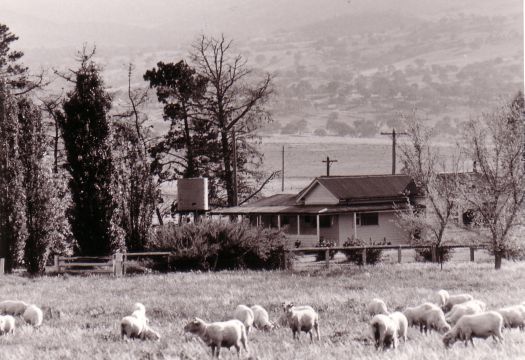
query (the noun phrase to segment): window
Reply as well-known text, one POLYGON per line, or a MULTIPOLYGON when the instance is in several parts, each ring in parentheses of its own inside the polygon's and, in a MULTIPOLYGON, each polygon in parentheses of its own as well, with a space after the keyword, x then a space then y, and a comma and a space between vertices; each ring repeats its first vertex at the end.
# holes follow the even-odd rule
POLYGON ((284 215, 282 216, 281 217, 281 225, 289 225, 290 223, 290 217, 285 215, 284 215))
POLYGON ((332 226, 333 222, 333 217, 331 216, 320 216, 319 219, 319 224, 321 228, 328 228, 332 226))
POLYGON ((361 213, 359 217, 361 221, 357 222, 362 226, 380 225, 379 224, 378 217, 378 213, 361 213))

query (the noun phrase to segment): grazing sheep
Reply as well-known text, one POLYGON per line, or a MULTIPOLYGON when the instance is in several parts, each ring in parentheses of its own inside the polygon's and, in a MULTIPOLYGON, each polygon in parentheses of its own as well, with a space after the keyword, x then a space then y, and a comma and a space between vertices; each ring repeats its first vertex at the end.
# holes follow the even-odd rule
POLYGON ((377 349, 381 346, 385 350, 392 346, 395 350, 398 344, 398 329, 396 323, 392 318, 387 315, 381 314, 376 314, 372 319, 370 323, 372 331, 372 335, 377 349))
POLYGON ((501 314, 503 318, 504 322, 504 328, 518 328, 523 331, 525 327, 525 305, 515 305, 513 306, 509 306, 496 311, 501 314))
POLYGON ((268 331, 273 329, 274 328, 274 324, 273 323, 269 321, 269 317, 268 313, 262 306, 258 305, 252 305, 251 309, 254 315, 254 320, 253 324, 256 329, 268 331))
POLYGON ((446 347, 450 347, 458 340, 464 341, 466 347, 469 340, 474 347, 473 338, 476 337, 485 339, 491 336, 496 340, 503 341, 502 333, 501 333, 503 325, 503 317, 498 312, 492 311, 479 314, 469 315, 465 315, 460 318, 452 329, 444 335, 443 342, 446 347))
POLYGON ((426 303, 413 307, 409 307, 404 310, 403 313, 406 316, 409 326, 420 326, 420 332, 427 331, 428 321, 426 313, 431 310, 437 311, 438 310, 442 312, 440 308, 436 305, 431 303, 426 303))
POLYGON ((451 329, 450 325, 446 321, 445 316, 442 310, 436 307, 437 308, 432 308, 428 310, 424 313, 424 319, 423 321, 425 329, 425 333, 434 330, 438 331, 440 333, 445 333, 451 329))
POLYGON ((238 356, 240 355, 241 345, 248 352, 246 329, 243 323, 237 319, 221 322, 207 323, 201 319, 197 318, 185 325, 184 331, 198 335, 212 350, 212 357, 219 357, 221 347, 225 347, 229 349, 233 346, 236 348, 238 356))
POLYGON ((403 313, 397 311, 390 314, 389 315, 389 316, 394 322, 396 326, 397 330, 397 338, 399 339, 403 339, 403 342, 406 342, 407 339, 408 321, 406 317, 403 313))
POLYGON ((149 320, 146 316, 146 310, 145 306, 141 303, 135 303, 133 306, 133 311, 131 316, 144 320, 146 324, 149 324, 149 320))
POLYGON ((25 322, 35 327, 40 327, 43 321, 43 312, 38 306, 34 305, 29 305, 23 313, 22 316, 25 322))
POLYGON ((441 309, 442 308, 444 312, 447 312, 451 310, 451 309, 454 305, 463 303, 474 299, 472 295, 468 294, 463 294, 449 295, 449 293, 445 290, 442 290, 438 291, 438 298, 440 298, 439 303, 442 303, 444 299, 444 305, 441 305, 441 309))
POLYGON ((367 307, 368 313, 372 316, 379 314, 381 314, 388 315, 389 313, 387 309, 387 307, 384 301, 380 299, 376 298, 374 298, 368 305, 367 307))
POLYGON ((125 336, 131 339, 137 338, 143 340, 153 340, 157 341, 160 340, 160 335, 155 331, 148 326, 143 318, 138 318, 134 316, 125 316, 121 321, 121 336, 123 340, 125 336))
POLYGON ((4 315, 6 316, 0 316, 0 335, 8 334, 12 334, 14 333, 15 325, 15 320, 13 316, 9 315, 4 315))
POLYGON ((233 318, 238 320, 242 322, 244 325, 248 334, 250 333, 250 330, 253 325, 254 321, 254 314, 251 308, 250 308, 245 305, 238 305, 235 310, 234 313, 233 318))
POLYGON ((28 306, 27 302, 15 300, 6 300, 1 302, 0 303, 0 314, 4 314, 11 315, 15 316, 22 315, 28 306))
POLYGON ((288 322, 293 334, 293 338, 295 339, 297 334, 297 338, 298 340, 301 331, 308 333, 310 336, 311 342, 313 342, 313 329, 315 329, 317 336, 317 340, 320 340, 319 317, 316 311, 312 307, 308 306, 300 306, 296 307, 293 303, 288 303, 286 306, 285 312, 287 316, 288 322))
POLYGON ((441 308, 443 308, 447 302, 447 299, 448 301, 450 295, 449 295, 448 291, 441 289, 436 294, 436 304, 441 308))
POLYGON ((452 325, 453 325, 464 315, 470 315, 482 313, 486 310, 486 305, 483 301, 477 300, 471 300, 466 302, 454 305, 451 310, 446 316, 446 321, 452 325))

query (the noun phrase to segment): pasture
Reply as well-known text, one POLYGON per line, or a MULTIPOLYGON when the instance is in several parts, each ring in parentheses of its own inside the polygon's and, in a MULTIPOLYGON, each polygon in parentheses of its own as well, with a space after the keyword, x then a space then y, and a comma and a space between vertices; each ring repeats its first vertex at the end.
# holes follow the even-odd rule
MULTIPOLYGON (((457 343, 450 350, 445 349, 438 334, 423 335, 413 328, 409 329, 409 341, 396 349, 384 353, 376 350, 369 338, 368 316, 365 311, 367 302, 375 296, 385 300, 390 309, 397 309, 431 300, 435 291, 441 288, 448 289, 451 293, 468 292, 487 303, 490 309, 525 301, 525 263, 504 262, 502 270, 495 271, 489 259, 475 262, 460 262, 448 265, 441 271, 437 265, 416 263, 384 264, 362 268, 354 267, 295 272, 243 272, 150 274, 117 278, 102 276, 55 276, 32 278, 10 275, 1 278, 1 299, 18 299, 37 304, 47 309, 42 327, 36 329, 21 325, 13 336, 0 337, 1 359, 201 359, 210 357, 210 350, 197 337, 183 332, 184 323, 196 316, 208 321, 226 320, 238 304, 260 304, 269 310, 271 321, 281 315, 280 303, 288 299, 298 304, 309 304, 318 310, 320 317, 321 341, 311 344, 303 332, 300 341, 293 341, 290 329, 282 328, 270 332, 254 331, 249 335, 250 359, 467 359, 510 359, 525 358, 525 334, 515 330, 504 330, 504 344, 494 344, 492 340, 475 340, 476 348, 457 343), (119 319, 129 314, 133 303, 139 301, 144 303, 153 328, 162 334, 161 342, 136 341, 121 341, 119 333, 119 319)), ((221 358, 237 359, 235 352, 222 349, 221 358)), ((244 352, 241 358, 249 358, 244 352)))

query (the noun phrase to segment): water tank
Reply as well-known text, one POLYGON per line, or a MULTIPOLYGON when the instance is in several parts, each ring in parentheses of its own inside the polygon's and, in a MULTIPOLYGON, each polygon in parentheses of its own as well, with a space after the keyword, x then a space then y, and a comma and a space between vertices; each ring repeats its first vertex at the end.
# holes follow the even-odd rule
POLYGON ((208 178, 186 178, 177 180, 177 211, 205 211, 209 210, 208 203, 208 178))

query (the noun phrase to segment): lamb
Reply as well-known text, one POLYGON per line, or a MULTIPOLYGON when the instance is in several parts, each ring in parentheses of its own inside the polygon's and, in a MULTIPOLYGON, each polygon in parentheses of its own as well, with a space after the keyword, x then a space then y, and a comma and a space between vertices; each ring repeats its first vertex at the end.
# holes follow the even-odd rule
POLYGON ((159 334, 148 326, 143 318, 138 318, 134 316, 125 316, 121 321, 121 336, 123 340, 126 335, 129 339, 133 339, 137 338, 143 340, 152 340, 157 341, 161 338, 159 334))
POLYGON ((242 322, 236 319, 222 322, 218 322, 208 323, 201 319, 197 318, 185 325, 184 331, 198 335, 212 350, 212 357, 219 357, 221 347, 231 348, 233 345, 236 349, 239 357, 242 346, 248 352, 247 338, 245 326, 242 322))
POLYGON ((242 322, 244 325, 248 334, 250 333, 250 330, 253 325, 254 321, 254 313, 251 308, 250 308, 245 305, 238 305, 235 310, 233 318, 238 320, 242 322))
POLYGON ((387 315, 381 314, 376 314, 372 319, 370 323, 375 344, 377 350, 380 346, 385 350, 392 346, 395 350, 398 344, 398 328, 395 320, 387 315))
POLYGON ((8 334, 12 334, 14 333, 15 325, 15 320, 13 316, 9 315, 4 315, 6 316, 0 316, 0 335, 8 334))
POLYGON ((467 347, 469 339, 474 347, 473 338, 476 337, 485 339, 491 336, 496 340, 503 341, 502 333, 501 333, 503 325, 503 317, 497 311, 489 311, 479 314, 469 315, 465 315, 460 318, 452 329, 444 335, 443 342, 446 347, 452 346, 457 341, 462 339, 467 347))
POLYGON ((144 320, 146 324, 149 324, 149 320, 146 316, 146 310, 145 306, 141 303, 135 303, 133 306, 133 311, 131 316, 144 320))
POLYGON ((459 304, 454 305, 451 310, 446 317, 446 321, 452 325, 453 325, 464 315, 470 315, 482 313, 486 310, 486 305, 483 301, 477 300, 471 300, 466 302, 459 304))
POLYGON ((504 328, 518 328, 523 331, 525 327, 525 305, 515 305, 513 306, 509 306, 496 311, 501 314, 503 318, 504 322, 504 328))
POLYGON ((273 323, 269 321, 269 317, 268 313, 262 306, 258 305, 252 305, 251 309, 254 315, 254 320, 253 324, 255 328, 262 330, 268 331, 273 329, 275 327, 273 323))
POLYGON ((22 316, 25 322, 35 327, 38 327, 42 325, 43 319, 43 312, 38 306, 34 305, 29 305, 23 313, 22 316))
POLYGON ((439 318, 444 317, 442 310, 436 305, 431 303, 425 303, 418 306, 405 308, 407 309, 402 313, 406 316, 409 326, 419 326, 421 332, 429 330, 429 327, 439 329, 442 324, 439 318))
POLYGON ((27 302, 15 300, 6 300, 1 302, 0 303, 0 314, 5 314, 9 315, 16 316, 22 315, 28 306, 27 302))
POLYGON ((463 294, 451 295, 445 290, 439 290, 437 294, 438 300, 438 305, 442 308, 444 312, 449 312, 454 305, 463 303, 469 301, 473 300, 473 296, 469 294, 463 294))
POLYGON ((296 334, 299 340, 299 335, 301 331, 305 332, 310 335, 311 342, 313 342, 313 329, 315 329, 317 336, 317 340, 320 340, 319 317, 316 311, 312 307, 308 306, 300 306, 296 307, 293 303, 286 304, 285 312, 287 316, 288 324, 292 330, 293 338, 296 339, 296 334))
POLYGON ((403 342, 406 342, 407 339, 408 321, 406 317, 403 313, 397 311, 392 313, 389 316, 394 322, 396 326, 397 330, 397 332, 396 336, 399 340, 399 338, 403 339, 403 342))
POLYGON ((378 298, 374 298, 368 305, 367 307, 368 313, 372 316, 376 315, 377 314, 381 314, 388 315, 389 313, 387 309, 387 307, 384 301, 378 298))

